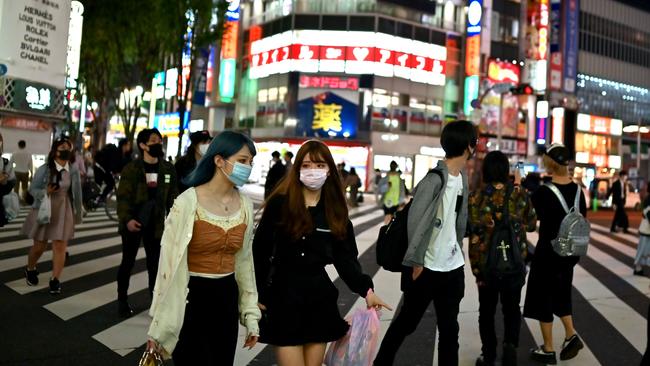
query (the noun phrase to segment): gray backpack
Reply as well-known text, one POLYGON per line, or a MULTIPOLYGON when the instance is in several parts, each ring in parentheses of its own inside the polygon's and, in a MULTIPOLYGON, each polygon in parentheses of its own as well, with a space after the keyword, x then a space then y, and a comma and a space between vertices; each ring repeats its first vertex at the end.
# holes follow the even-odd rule
POLYGON ((586 255, 590 238, 590 223, 580 212, 579 206, 580 202, 581 188, 578 186, 573 207, 569 208, 563 196, 557 187, 551 183, 544 184, 556 195, 565 211, 567 213, 561 223, 557 238, 550 241, 555 252, 562 257, 571 256, 582 256, 586 255))

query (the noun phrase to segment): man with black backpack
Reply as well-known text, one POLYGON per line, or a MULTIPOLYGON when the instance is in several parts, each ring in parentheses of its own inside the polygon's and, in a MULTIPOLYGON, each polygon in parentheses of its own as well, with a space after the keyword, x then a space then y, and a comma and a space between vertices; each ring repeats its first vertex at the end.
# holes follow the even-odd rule
POLYGON ((439 337, 438 357, 440 365, 451 366, 458 365, 458 340, 459 326, 457 320, 460 302, 464 295, 464 257, 461 245, 465 233, 468 217, 468 190, 467 177, 462 171, 467 163, 474 155, 477 143, 477 135, 475 127, 469 121, 455 121, 447 124, 443 130, 441 137, 441 144, 446 154, 446 158, 438 163, 436 169, 440 174, 429 173, 425 176, 415 189, 413 199, 408 208, 407 230, 408 236, 408 246, 403 260, 402 285, 404 292, 403 304, 397 316, 391 324, 383 340, 377 356, 374 362, 375 366, 392 365, 396 354, 404 339, 415 330, 429 304, 433 301, 435 307, 439 337))
POLYGON ((516 168, 514 187, 509 180, 509 160, 501 151, 493 151, 487 154, 483 162, 482 172, 483 184, 481 188, 469 196, 469 222, 470 228, 469 257, 473 273, 476 278, 479 295, 479 328, 482 344, 482 354, 476 362, 476 366, 493 366, 496 360, 497 340, 494 319, 497 306, 500 299, 504 320, 503 355, 502 366, 517 366, 517 351, 521 322, 521 314, 519 304, 526 274, 525 261, 527 254, 526 232, 534 231, 536 227, 536 214, 528 195, 520 185, 521 178, 516 168))

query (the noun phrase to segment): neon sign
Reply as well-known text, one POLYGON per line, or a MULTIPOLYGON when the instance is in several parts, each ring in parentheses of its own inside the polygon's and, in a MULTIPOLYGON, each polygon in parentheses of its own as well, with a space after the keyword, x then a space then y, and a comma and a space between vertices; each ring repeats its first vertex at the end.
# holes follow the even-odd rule
POLYGON ((339 89, 358 90, 359 84, 359 79, 351 77, 327 76, 320 76, 300 75, 299 86, 301 88, 312 88, 335 89, 339 89))
POLYGON ((490 60, 488 63, 488 79, 495 83, 508 83, 519 84, 520 80, 520 69, 518 65, 507 62, 494 60, 490 60))
POLYGON ((482 7, 482 0, 470 0, 467 15, 467 26, 466 30, 467 34, 466 59, 465 68, 466 73, 464 95, 464 114, 469 115, 473 109, 471 105, 472 100, 477 99, 479 94, 480 51, 481 47, 481 29, 482 7))
POLYGON ((295 71, 315 73, 320 72, 337 72, 349 74, 372 74, 388 77, 396 77, 433 85, 445 85, 446 47, 373 32, 296 30, 265 38, 251 43, 250 77, 254 79, 261 78, 274 74, 280 74, 295 71))

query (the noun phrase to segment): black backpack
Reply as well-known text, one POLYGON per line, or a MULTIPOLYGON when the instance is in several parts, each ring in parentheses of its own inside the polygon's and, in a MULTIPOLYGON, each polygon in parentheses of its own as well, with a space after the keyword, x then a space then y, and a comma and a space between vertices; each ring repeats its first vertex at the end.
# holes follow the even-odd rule
POLYGON ((492 207, 492 215, 495 226, 494 227, 489 245, 487 259, 485 267, 487 282, 496 283, 507 286, 522 286, 525 280, 525 264, 522 257, 518 239, 509 215, 509 201, 512 191, 512 186, 508 185, 506 189, 502 219, 497 221, 496 214, 496 210, 492 207))
MULTIPOLYGON (((404 268, 402 263, 408 247, 408 233, 407 228, 408 214, 412 201, 411 199, 402 210, 396 212, 389 224, 382 226, 380 229, 377 241, 376 254, 377 264, 386 270, 392 272, 401 272, 404 268)), ((431 169, 429 173, 437 174, 444 183, 444 181, 441 170, 431 169)))

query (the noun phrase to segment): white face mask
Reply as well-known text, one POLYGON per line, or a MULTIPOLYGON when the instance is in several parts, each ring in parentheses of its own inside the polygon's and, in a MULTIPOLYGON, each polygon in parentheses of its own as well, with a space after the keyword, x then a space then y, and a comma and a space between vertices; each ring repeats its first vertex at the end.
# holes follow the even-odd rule
POLYGON ((328 176, 328 169, 300 169, 300 180, 308 189, 313 190, 317 190, 321 189, 325 182, 328 176))
POLYGON ((198 146, 199 148, 199 152, 201 156, 204 156, 206 154, 209 147, 209 144, 202 144, 198 146))

